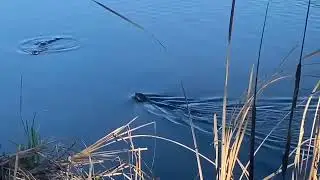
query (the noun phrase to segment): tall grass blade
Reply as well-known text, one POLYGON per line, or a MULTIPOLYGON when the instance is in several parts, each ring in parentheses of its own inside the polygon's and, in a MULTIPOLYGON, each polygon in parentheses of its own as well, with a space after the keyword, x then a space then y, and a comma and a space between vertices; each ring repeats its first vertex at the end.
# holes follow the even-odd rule
POLYGON ((213 127, 214 140, 215 156, 215 161, 216 165, 215 169, 216 173, 216 179, 218 180, 219 178, 219 173, 220 175, 219 168, 220 170, 219 163, 219 145, 218 128, 217 115, 216 113, 214 114, 213 127))
MULTIPOLYGON (((274 126, 262 141, 256 149, 255 154, 256 155, 266 141, 271 135, 279 126, 290 114, 290 112, 289 112, 283 116, 279 121, 278 123, 274 125, 274 126)), ((303 101, 298 104, 299 105, 304 105, 302 104, 306 101, 303 101)), ((244 172, 242 172, 242 176, 241 174, 240 178, 241 180, 244 174, 244 172)), ((245 167, 246 169, 249 165, 249 162, 248 162, 245 167)), ((280 166, 280 170, 279 173, 283 172, 282 171, 280 166)))
POLYGON ((306 33, 308 22, 309 13, 310 9, 311 0, 309 0, 306 15, 304 29, 302 42, 301 47, 299 63, 298 63, 295 76, 295 83, 293 95, 292 100, 292 105, 290 111, 289 123, 288 128, 287 139, 286 143, 285 150, 282 160, 282 178, 285 179, 286 177, 286 172, 288 164, 289 155, 291 140, 291 136, 292 122, 294 111, 295 110, 298 97, 300 84, 301 74, 301 64, 303 56, 304 45, 305 41, 306 33))
POLYGON ((311 101, 313 97, 313 95, 316 91, 318 89, 319 83, 318 83, 313 90, 311 94, 308 98, 307 102, 304 109, 303 115, 301 121, 300 129, 299 133, 299 137, 298 141, 297 148, 294 161, 295 166, 295 170, 292 172, 294 173, 296 178, 302 178, 301 169, 302 171, 303 161, 300 160, 302 159, 300 158, 305 156, 302 155, 301 157, 301 151, 302 142, 304 134, 304 126, 306 119, 307 114, 311 101), (300 161, 301 161, 301 165, 300 166, 300 161))
POLYGON ((225 69, 225 77, 224 92, 223 101, 222 120, 222 134, 221 157, 221 174, 224 179, 225 177, 225 175, 224 174, 226 170, 226 166, 225 162, 227 158, 226 155, 226 150, 227 152, 226 145, 226 141, 225 143, 226 137, 226 125, 227 107, 228 87, 229 71, 230 61, 231 47, 232 34, 234 17, 235 5, 236 1, 234 0, 232 0, 232 4, 230 14, 229 29, 228 34, 228 38, 227 51, 225 69))
POLYGON ((24 122, 22 114, 23 98, 23 77, 21 74, 20 79, 20 91, 19 106, 19 114, 20 120, 24 130, 26 136, 28 136, 28 130, 26 126, 27 126, 27 122, 24 122))
MULTIPOLYGON (((314 117, 311 131, 309 139, 311 139, 313 135, 315 129, 314 129, 316 124, 318 124, 317 121, 317 116, 320 104, 320 96, 318 99, 317 107, 315 112, 315 116, 314 117)), ((312 141, 309 141, 307 153, 307 157, 305 171, 305 175, 307 172, 307 167, 310 154, 311 146, 312 141)))
MULTIPOLYGON (((193 149, 177 141, 171 139, 156 135, 142 134, 138 134, 136 135, 132 135, 130 138, 154 138, 168 142, 172 143, 185 149, 194 153, 195 154, 197 154, 196 150, 193 149)), ((198 153, 199 157, 200 157, 205 160, 209 163, 213 165, 214 166, 216 166, 215 162, 214 162, 209 158, 199 152, 198 153)), ((109 145, 113 144, 117 142, 117 140, 114 140, 110 142, 109 145)), ((130 137, 123 137, 122 140, 128 140, 129 138, 130 137)))
POLYGON ((88 180, 91 180, 92 179, 93 171, 93 167, 94 167, 90 153, 88 156, 89 162, 89 169, 88 180))
POLYGON ((154 39, 165 49, 166 49, 166 48, 162 42, 157 38, 156 37, 155 35, 147 31, 144 27, 137 23, 131 20, 123 15, 101 3, 97 1, 93 0, 91 1, 95 2, 98 5, 102 7, 108 11, 114 14, 124 20, 131 24, 137 28, 148 34, 154 39))
MULTIPOLYGON (((309 180, 319 179, 318 178, 318 167, 320 155, 319 152, 320 154, 320 128, 319 123, 320 115, 319 111, 320 105, 320 96, 318 99, 318 103, 316 109, 316 111, 314 117, 314 121, 316 121, 317 126, 318 126, 315 133, 314 147, 313 150, 313 159, 311 165, 311 167, 309 175, 309 180)), ((309 153, 307 157, 308 159, 309 155, 309 153)), ((308 150, 309 152, 309 149, 308 150)))
POLYGON ((199 154, 199 152, 198 148, 195 134, 194 129, 193 121, 192 120, 191 113, 188 100, 186 94, 183 84, 181 82, 181 85, 183 92, 186 103, 187 109, 188 111, 189 121, 191 129, 192 135, 194 146, 196 152, 196 156, 198 168, 199 176, 200 180, 203 180, 203 177, 201 164, 199 154))
POLYGON ((19 164, 19 159, 20 145, 18 147, 18 153, 17 151, 15 161, 14 172, 14 176, 13 180, 17 180, 17 174, 18 170, 19 166, 18 168, 19 164))
MULTIPOLYGON (((254 70, 254 65, 252 65, 252 66, 249 78, 249 82, 247 92, 247 100, 246 98, 247 104, 242 108, 246 108, 243 113, 239 113, 239 115, 242 114, 242 121, 236 125, 236 127, 240 127, 236 135, 236 139, 235 143, 237 144, 235 153, 238 153, 240 149, 240 146, 242 142, 250 117, 247 117, 249 110, 250 112, 251 106, 251 102, 252 98, 251 94, 252 94, 254 70), (246 119, 247 119, 245 122, 242 122, 246 119), (244 125, 242 124, 244 123, 244 125)), ((246 170, 248 165, 245 167, 241 167, 243 173, 249 180, 248 174, 249 174, 247 170, 246 170)), ((241 175, 240 180, 242 177, 241 175)), ((238 119, 237 117, 236 119, 238 119)))
POLYGON ((253 80, 254 72, 254 65, 252 65, 252 66, 249 79, 249 83, 247 93, 247 101, 249 101, 251 96, 252 91, 251 93, 253 80))
POLYGON ((234 128, 228 128, 226 139, 226 149, 227 159, 225 163, 223 163, 227 165, 226 176, 221 176, 223 180, 224 179, 229 180, 233 179, 234 173, 233 175, 234 166, 235 168, 235 163, 238 162, 238 164, 248 178, 248 172, 238 158, 239 153, 243 140, 247 127, 249 121, 248 112, 250 111, 252 104, 252 99, 251 95, 253 80, 253 67, 250 74, 250 79, 248 87, 247 96, 247 101, 243 106, 235 119, 236 124, 235 122, 234 128))
POLYGON ((250 151, 249 158, 250 156, 249 173, 249 180, 253 180, 254 178, 254 161, 255 143, 255 135, 256 117, 256 107, 257 91, 258 81, 260 62, 261 52, 264 36, 265 29, 268 12, 269 6, 270 1, 268 1, 265 13, 264 20, 260 42, 258 56, 256 69, 255 84, 254 89, 253 102, 251 114, 252 122, 251 126, 250 143, 250 151))

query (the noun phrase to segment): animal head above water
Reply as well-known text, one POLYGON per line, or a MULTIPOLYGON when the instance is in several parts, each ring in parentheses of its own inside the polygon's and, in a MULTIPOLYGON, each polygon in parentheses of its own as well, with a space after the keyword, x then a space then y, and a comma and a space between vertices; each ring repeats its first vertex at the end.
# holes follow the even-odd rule
POLYGON ((141 103, 149 101, 148 100, 148 98, 142 93, 135 93, 133 97, 133 99, 137 101, 137 102, 141 102, 141 103))
POLYGON ((73 50, 79 48, 79 42, 75 39, 69 36, 39 36, 41 37, 30 38, 32 39, 27 39, 21 42, 19 46, 18 52, 27 53, 25 54, 35 55, 53 53, 67 51, 73 50))

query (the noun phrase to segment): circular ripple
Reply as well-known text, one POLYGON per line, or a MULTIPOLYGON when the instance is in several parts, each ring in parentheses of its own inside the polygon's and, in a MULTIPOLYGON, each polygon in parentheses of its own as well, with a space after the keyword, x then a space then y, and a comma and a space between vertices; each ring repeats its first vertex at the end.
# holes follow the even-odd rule
POLYGON ((26 53, 26 54, 35 55, 51 53, 61 52, 73 50, 79 48, 79 42, 75 39, 69 36, 40 36, 42 37, 38 37, 25 40, 20 43, 19 48, 19 52, 26 53))

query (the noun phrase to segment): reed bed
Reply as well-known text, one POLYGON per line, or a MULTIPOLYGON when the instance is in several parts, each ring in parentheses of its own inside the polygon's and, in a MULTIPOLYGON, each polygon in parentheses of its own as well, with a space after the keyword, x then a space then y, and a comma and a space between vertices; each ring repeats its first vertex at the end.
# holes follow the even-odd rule
POLYGON ((59 150, 50 148, 50 143, 41 143, 36 147, 22 151, 18 150, 18 152, 14 154, 0 157, 1 179, 69 179, 73 180, 84 179, 106 179, 104 178, 115 179, 122 177, 125 179, 133 179, 138 180, 147 179, 151 179, 151 173, 145 171, 145 167, 143 159, 143 153, 148 150, 148 148, 136 146, 131 136, 138 130, 147 126, 154 125, 154 123, 149 123, 136 127, 131 127, 131 124, 135 121, 136 117, 128 123, 116 129, 89 146, 77 153, 71 153, 74 155, 69 155, 68 148, 65 149, 59 148, 59 150), (39 161, 35 166, 30 166, 26 163, 25 158, 32 158, 39 155, 39 161), (118 149, 113 149, 108 147, 115 142, 123 144, 124 148, 118 149))
MULTIPOLYGON (((138 146, 135 144, 137 138, 147 138, 160 140, 177 145, 194 154, 197 158, 199 178, 207 179, 203 176, 199 176, 202 171, 201 161, 206 161, 211 164, 216 175, 216 179, 250 179, 250 173, 247 168, 250 162, 244 164, 239 158, 240 150, 251 120, 250 113, 252 109, 254 98, 253 83, 254 85, 254 74, 253 67, 249 77, 249 83, 247 91, 246 101, 239 113, 233 116, 231 123, 226 125, 226 134, 224 141, 226 144, 225 159, 221 158, 222 136, 221 129, 218 128, 218 116, 214 114, 213 125, 213 145, 214 159, 209 158, 200 152, 196 143, 196 133, 194 129, 193 133, 194 147, 189 147, 172 139, 151 134, 136 134, 147 127, 151 127, 155 128, 156 122, 151 122, 139 125, 136 118, 107 134, 94 143, 77 152, 72 150, 66 146, 62 147, 52 146, 58 142, 52 141, 37 140, 35 147, 24 149, 19 145, 15 154, 0 156, 0 171, 1 179, 21 179, 25 180, 29 179, 33 180, 38 179, 70 179, 74 180, 83 179, 128 179, 132 180, 153 179, 157 179, 153 175, 152 171, 146 163, 143 156, 145 151, 149 151, 154 149, 148 147, 138 146), (238 177, 233 176, 236 165, 242 170, 242 176, 238 177), (222 172, 222 165, 225 166, 225 172, 222 172)), ((295 160, 288 164, 287 168, 292 172, 293 179, 314 179, 318 178, 318 169, 320 141, 320 125, 319 118, 320 98, 319 94, 320 88, 320 80, 316 85, 308 98, 303 102, 305 107, 301 121, 299 140, 297 145, 289 154, 289 158, 295 160), (304 124, 308 119, 307 114, 312 102, 313 97, 317 99, 316 110, 313 115, 312 131, 305 137, 304 124)), ((266 81, 257 91, 257 95, 261 94, 267 87, 285 78, 286 77, 277 77, 266 81)), ((282 173, 282 166, 276 171, 263 179, 270 179, 274 178, 282 173)), ((255 151, 254 156, 258 152, 264 141, 260 145, 255 151)), ((192 117, 190 114, 190 123, 192 123, 192 117)))

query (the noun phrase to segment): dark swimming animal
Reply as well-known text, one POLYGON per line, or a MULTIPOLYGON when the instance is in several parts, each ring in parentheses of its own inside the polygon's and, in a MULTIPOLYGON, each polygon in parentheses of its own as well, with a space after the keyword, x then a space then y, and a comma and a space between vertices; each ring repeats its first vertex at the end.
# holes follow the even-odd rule
MULTIPOLYGON (((165 95, 140 93, 138 92, 133 95, 134 101, 141 105, 150 113, 160 118, 168 120, 176 124, 187 126, 189 126, 189 116, 185 98, 165 95)), ((257 106, 257 120, 256 124, 257 134, 257 140, 262 140, 281 119, 289 112, 291 103, 291 98, 275 98, 271 99, 265 98, 267 99, 259 99, 257 106)), ((192 98, 188 98, 188 105, 190 109, 191 115, 195 128, 203 132, 208 133, 212 133, 213 118, 213 114, 216 113, 221 117, 222 111, 222 107, 223 97, 210 97, 208 98, 202 98, 196 99, 192 98)), ((269 138, 266 145, 275 148, 279 148, 284 144, 286 137, 287 125, 288 121, 284 120, 269 138)), ((234 99, 230 99, 227 110, 228 119, 237 114, 244 103, 234 99)), ((300 122, 302 113, 304 106, 300 105, 297 109, 296 117, 293 123, 294 124, 293 133, 294 138, 298 138, 299 134, 300 122)), ((311 107, 311 111, 314 111, 316 107, 311 107)), ((249 125, 248 133, 250 130, 250 123, 249 125)))
POLYGON ((32 55, 36 55, 40 54, 40 53, 45 51, 48 50, 49 45, 59 40, 64 39, 60 37, 55 37, 55 38, 47 40, 37 42, 36 41, 34 45, 39 46, 36 49, 31 51, 32 55))
POLYGON ((33 55, 38 55, 44 53, 49 53, 67 51, 75 49, 79 47, 79 43, 76 40, 69 36, 48 36, 44 37, 40 37, 24 40, 26 41, 21 42, 19 48, 20 52, 22 52, 33 55))
POLYGON ((147 102, 148 100, 148 99, 144 94, 140 93, 135 93, 135 94, 133 98, 138 102, 147 102))

